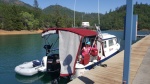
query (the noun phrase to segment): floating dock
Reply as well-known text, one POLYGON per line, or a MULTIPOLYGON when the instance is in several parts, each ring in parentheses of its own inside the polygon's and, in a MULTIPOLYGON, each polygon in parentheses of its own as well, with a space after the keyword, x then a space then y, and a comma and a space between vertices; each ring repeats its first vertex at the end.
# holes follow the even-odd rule
MULTIPOLYGON (((83 76, 81 76, 68 83, 69 84, 123 84, 123 71, 124 55, 124 51, 121 51, 121 52, 112 57, 104 62, 103 63, 103 64, 107 64, 107 67, 102 67, 98 66, 93 69, 90 70, 84 73, 83 76)), ((150 84, 150 51, 150 35, 148 35, 146 36, 137 42, 132 45, 131 53, 130 72, 130 76, 129 83, 132 84, 150 84)), ((125 82, 124 84, 126 84, 125 82)))

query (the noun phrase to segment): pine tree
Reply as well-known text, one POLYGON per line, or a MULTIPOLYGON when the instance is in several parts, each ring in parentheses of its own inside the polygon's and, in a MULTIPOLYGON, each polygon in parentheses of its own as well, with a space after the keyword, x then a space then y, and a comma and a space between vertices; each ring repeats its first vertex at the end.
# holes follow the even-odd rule
POLYGON ((37 8, 38 8, 38 4, 39 5, 37 0, 34 0, 34 7, 37 8))

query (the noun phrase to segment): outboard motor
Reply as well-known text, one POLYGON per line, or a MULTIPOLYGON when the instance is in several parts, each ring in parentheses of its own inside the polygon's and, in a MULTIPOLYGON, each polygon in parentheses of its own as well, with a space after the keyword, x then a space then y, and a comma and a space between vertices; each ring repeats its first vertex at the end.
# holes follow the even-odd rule
POLYGON ((50 48, 51 50, 52 45, 44 45, 44 49, 46 50, 46 57, 50 52, 50 48))
POLYGON ((51 75, 52 79, 53 80, 58 79, 60 75, 60 67, 61 69, 59 58, 59 54, 53 54, 50 56, 48 56, 47 61, 47 72, 51 75))

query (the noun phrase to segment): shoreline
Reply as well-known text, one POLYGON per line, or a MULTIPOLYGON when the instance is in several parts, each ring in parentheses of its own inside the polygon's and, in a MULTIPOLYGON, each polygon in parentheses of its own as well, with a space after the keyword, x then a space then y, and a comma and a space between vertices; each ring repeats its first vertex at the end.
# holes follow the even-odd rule
MULTIPOLYGON (((16 35, 29 34, 40 34, 44 31, 42 30, 29 30, 31 31, 27 30, 23 30, 19 31, 13 30, 14 31, 1 30, 0 28, 0 36, 3 35, 16 35)), ((112 30, 115 31, 124 31, 122 30, 112 30)), ((137 30, 140 31, 148 31, 146 30, 137 30)), ((107 31, 109 31, 108 29, 107 31)))
POLYGON ((42 33, 43 30, 34 30, 28 31, 30 30, 24 30, 18 31, 14 30, 12 31, 0 30, 0 35, 13 35, 26 34, 38 34, 42 33))

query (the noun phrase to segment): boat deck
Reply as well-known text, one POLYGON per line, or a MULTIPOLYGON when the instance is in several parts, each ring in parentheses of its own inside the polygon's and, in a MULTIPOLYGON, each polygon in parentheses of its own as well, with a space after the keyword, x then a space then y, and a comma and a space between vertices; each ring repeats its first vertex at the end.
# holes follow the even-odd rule
MULTIPOLYGON (((107 64, 107 67, 102 67, 98 66, 91 70, 84 73, 83 76, 79 77, 68 83, 69 84, 102 84, 122 84, 123 71, 124 55, 124 51, 121 51, 121 52, 117 54, 113 57, 108 60, 107 60, 102 64, 107 64)), ((147 35, 147 36, 143 38, 137 42, 132 45, 131 57, 130 68, 130 84, 150 84, 150 66, 149 68, 150 60, 150 35, 147 35)))

